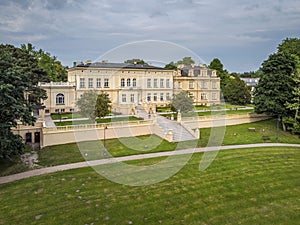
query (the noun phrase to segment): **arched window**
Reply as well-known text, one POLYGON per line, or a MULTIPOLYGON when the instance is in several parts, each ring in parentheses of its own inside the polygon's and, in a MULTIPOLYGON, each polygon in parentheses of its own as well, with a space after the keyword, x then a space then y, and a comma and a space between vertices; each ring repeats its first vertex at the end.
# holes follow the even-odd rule
POLYGON ((61 94, 57 94, 56 97, 56 104, 59 105, 63 105, 64 103, 64 95, 60 93, 61 94))
POLYGON ((124 87, 125 85, 125 79, 123 77, 121 80, 121 87, 124 87))
POLYGON ((134 88, 135 86, 136 88, 136 78, 133 78, 132 84, 134 88))
POLYGON ((128 87, 131 86, 131 81, 128 77, 127 81, 127 85, 128 87))

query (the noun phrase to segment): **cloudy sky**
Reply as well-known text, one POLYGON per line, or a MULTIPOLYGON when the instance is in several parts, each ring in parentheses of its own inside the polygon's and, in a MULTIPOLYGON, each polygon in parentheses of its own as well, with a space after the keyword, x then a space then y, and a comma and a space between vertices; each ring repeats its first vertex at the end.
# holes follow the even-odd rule
MULTIPOLYGON (((88 59, 95 60, 108 58, 107 51, 119 56, 118 46, 127 46, 128 56, 147 57, 143 48, 139 49, 132 43, 142 43, 157 53, 153 57, 167 52, 170 57, 163 60, 176 61, 191 52, 200 57, 204 63, 209 64, 213 58, 219 58, 227 69, 232 72, 254 71, 259 68, 263 60, 267 59, 268 55, 275 51, 278 44, 287 37, 300 37, 300 1, 295 0, 168 0, 50 0, 0 0, 0 43, 18 45, 30 42, 35 46, 56 55, 64 65, 71 66, 73 61, 84 61, 88 59), (184 49, 179 55, 165 50, 176 47, 184 49), (151 46, 154 40, 164 45, 151 46)), ((152 58, 151 60, 162 60, 152 58)))

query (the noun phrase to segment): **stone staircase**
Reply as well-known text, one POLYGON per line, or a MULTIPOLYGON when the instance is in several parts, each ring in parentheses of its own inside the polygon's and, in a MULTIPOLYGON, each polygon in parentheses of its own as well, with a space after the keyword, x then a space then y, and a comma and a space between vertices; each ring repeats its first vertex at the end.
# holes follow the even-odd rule
MULTIPOLYGON (((140 106, 138 106, 137 109, 137 116, 146 119, 144 120, 151 119, 155 120, 156 125, 158 125, 162 131, 161 136, 171 131, 173 134, 173 142, 180 142, 190 140, 195 140, 199 138, 194 137, 189 131, 176 121, 173 121, 166 118, 157 114, 150 114, 150 118, 149 119, 149 114, 140 106)), ((161 137, 164 138, 166 137, 161 137)))
POLYGON ((171 130, 173 134, 173 142, 179 142, 191 140, 196 140, 197 138, 192 135, 189 131, 176 121, 173 121, 166 118, 162 116, 158 115, 156 121, 158 125, 162 128, 165 133, 169 132, 171 130))

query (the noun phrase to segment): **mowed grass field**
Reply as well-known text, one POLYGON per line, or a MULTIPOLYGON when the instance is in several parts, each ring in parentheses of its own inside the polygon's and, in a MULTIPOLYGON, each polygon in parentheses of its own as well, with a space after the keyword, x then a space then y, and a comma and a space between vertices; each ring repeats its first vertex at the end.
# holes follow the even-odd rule
MULTIPOLYGON (((175 175, 160 183, 146 186, 132 187, 114 183, 97 174, 93 169, 89 168, 76 169, 30 178, 7 184, 0 185, 0 224, 119 224, 248 224, 299 224, 300 218, 300 152, 299 148, 273 147, 275 148, 263 148, 220 151, 211 165, 204 172, 199 172, 199 162, 204 154, 194 154, 190 161, 175 175)), ((161 160, 160 158, 129 162, 138 166, 153 164, 161 160)))

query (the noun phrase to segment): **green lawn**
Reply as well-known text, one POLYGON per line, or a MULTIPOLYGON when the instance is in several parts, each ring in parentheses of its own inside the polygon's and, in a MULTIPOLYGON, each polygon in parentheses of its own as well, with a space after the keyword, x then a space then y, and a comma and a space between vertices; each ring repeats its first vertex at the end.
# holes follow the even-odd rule
MULTIPOLYGON (((0 197, 1 201, 0 210, 0 224, 124 224, 212 224, 216 225, 237 224, 266 224, 299 224, 300 218, 300 182, 300 153, 299 148, 258 148, 256 149, 249 149, 221 151, 208 169, 200 173, 198 169, 202 154, 195 154, 186 166, 174 176, 160 183, 147 186, 133 187, 113 183, 99 175, 92 168, 83 168, 35 177, 7 184, 0 185, 0 197)), ((161 159, 153 159, 130 162, 137 165, 152 164, 161 159)))
POLYGON ((62 118, 72 119, 75 118, 81 118, 85 117, 76 112, 73 113, 64 113, 60 115, 61 114, 51 114, 51 118, 54 120, 60 120, 62 118))
MULTIPOLYGON (((94 160, 104 158, 103 153, 103 141, 91 141, 76 143, 54 146, 49 146, 39 151, 39 155, 40 165, 46 166, 50 166, 78 162, 86 160, 94 160)), ((145 136, 123 138, 106 140, 106 146, 107 150, 112 156, 117 157, 124 156, 157 152, 170 151, 176 149, 178 143, 170 143, 166 141, 155 135, 145 136), (130 146, 134 146, 134 150, 126 144, 130 142, 130 146)), ((182 149, 188 148, 192 146, 195 146, 195 142, 184 142, 180 144, 182 149)))
MULTIPOLYGON (((100 141, 93 141, 60 145, 46 147, 38 152, 39 154, 39 165, 44 166, 51 166, 84 161, 85 159, 90 160, 103 158, 103 141, 99 140, 100 141), (84 155, 85 157, 82 156, 81 151, 84 155)), ((107 149, 110 154, 115 157, 128 155, 141 154, 164 151, 171 151, 177 148, 177 143, 170 143, 154 135, 150 136, 131 137, 107 140, 106 143, 107 149), (134 146, 136 150, 126 146, 126 143, 130 143, 134 146), (161 144, 156 146, 156 142, 161 144), (146 140, 146 143, 140 140, 146 140)), ((269 136, 271 141, 272 142, 276 142, 276 120, 267 120, 254 123, 237 125, 231 126, 227 126, 223 142, 223 145, 251 144, 258 143, 264 143, 262 136, 269 136), (255 132, 248 131, 249 127, 257 128, 255 132)), ((26 166, 14 163, 8 163, 0 162, 0 176, 16 173, 28 170, 26 166)), ((279 142, 284 143, 293 143, 300 144, 300 140, 298 136, 279 130, 279 142)), ((211 128, 206 128, 201 130, 201 137, 198 142, 198 147, 206 147, 210 136, 211 128)), ((180 144, 180 149, 190 148, 195 146, 195 143, 185 142, 180 144)))
MULTIPOLYGON (((271 120, 261 121, 253 123, 247 124, 243 124, 231 126, 227 126, 223 142, 223 145, 252 144, 257 143, 262 143, 265 141, 261 138, 264 136, 270 137, 270 142, 276 142, 276 125, 277 119, 271 119, 271 120), (255 132, 248 131, 248 128, 255 128, 255 132)), ((282 131, 280 128, 278 134, 279 139, 278 142, 283 143, 293 143, 300 144, 300 138, 296 135, 291 135, 290 133, 282 131)), ((199 142, 199 146, 207 146, 208 141, 210 136, 211 128, 205 128, 201 130, 201 137, 199 142)))
MULTIPOLYGON (((96 122, 99 123, 119 122, 122 121, 133 121, 142 120, 144 119, 140 118, 134 116, 131 116, 127 117, 121 117, 109 118, 105 118, 97 119, 96 122)), ((55 125, 58 126, 76 125, 85 124, 90 124, 94 123, 90 120, 77 120, 73 121, 69 121, 55 122, 55 125)))
MULTIPOLYGON (((219 115, 230 114, 228 115, 237 114, 247 114, 252 113, 255 111, 252 109, 247 109, 245 110, 226 110, 226 112, 224 111, 214 111, 198 112, 182 113, 182 117, 187 117, 204 116, 209 116, 214 115, 212 116, 219 115)), ((172 113, 167 113, 169 114, 163 114, 162 116, 169 118, 171 118, 172 113)), ((175 121, 177 118, 177 113, 175 114, 174 115, 173 113, 175 121)))

